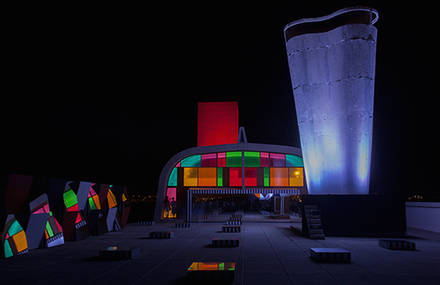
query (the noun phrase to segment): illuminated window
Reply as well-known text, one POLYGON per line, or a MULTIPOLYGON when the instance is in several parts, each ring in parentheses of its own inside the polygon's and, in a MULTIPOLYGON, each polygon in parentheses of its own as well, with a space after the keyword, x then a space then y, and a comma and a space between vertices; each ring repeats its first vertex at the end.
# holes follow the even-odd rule
POLYGON ((173 168, 173 169, 170 175, 168 182, 168 186, 177 186, 177 168, 173 168))
POLYGON ((265 152, 260 152, 260 166, 263 167, 270 167, 269 153, 265 152))
POLYGON ((217 167, 226 167, 226 153, 224 152, 220 153, 218 153, 217 156, 217 167))
POLYGON ((245 186, 257 186, 257 168, 255 167, 246 167, 244 168, 245 176, 245 186))
POLYGON ((285 167, 286 165, 286 161, 285 163, 286 157, 285 159, 285 154, 274 153, 270 153, 270 167, 285 167))
POLYGON ((198 186, 198 181, 197 168, 184 168, 184 185, 185 187, 198 186))
POLYGON ((199 168, 198 171, 198 186, 216 186, 217 184, 217 168, 213 167, 209 167, 204 168, 199 168))
POLYGON ((264 186, 266 187, 270 187, 270 168, 266 167, 264 169, 264 186))
POLYGON ((181 167, 200 167, 201 165, 201 155, 193 155, 191 156, 190 156, 181 160, 181 167))
POLYGON ((258 152, 244 152, 244 166, 247 167, 260 167, 260 153, 258 152))
POLYGON ((288 172, 288 168, 270 168, 270 186, 289 186, 288 172))
POLYGON ((241 187, 242 185, 242 168, 240 167, 233 167, 229 168, 229 186, 233 187, 237 187, 237 186, 241 187))
POLYGON ((289 168, 289 186, 302 187, 304 186, 303 173, 303 168, 289 168))
POLYGON ((177 215, 175 207, 176 207, 176 203, 175 205, 177 199, 176 194, 176 188, 174 187, 168 187, 167 190, 166 195, 168 199, 168 204, 166 209, 165 206, 162 212, 162 218, 176 218, 177 215), (174 206, 174 210, 173 212, 173 208, 174 206))
POLYGON ((303 160, 301 157, 295 155, 291 155, 287 154, 285 155, 286 161, 286 166, 289 167, 304 167, 303 160))
POLYGON ((201 167, 216 167, 217 165, 217 155, 216 153, 213 153, 209 154, 202 154, 201 157, 201 167))
POLYGON ((242 165, 242 152, 240 151, 236 152, 227 152, 226 155, 226 166, 229 167, 241 167, 242 165))
POLYGON ((223 168, 219 167, 217 169, 217 186, 219 187, 223 187, 223 168))

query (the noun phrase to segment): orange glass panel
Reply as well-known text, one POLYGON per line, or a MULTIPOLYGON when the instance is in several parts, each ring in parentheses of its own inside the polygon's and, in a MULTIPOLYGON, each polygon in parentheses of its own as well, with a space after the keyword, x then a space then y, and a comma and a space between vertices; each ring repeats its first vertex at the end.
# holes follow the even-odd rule
POLYGON ((303 187, 304 186, 303 169, 304 168, 289 168, 289 186, 303 187))
POLYGON ((12 236, 14 242, 17 249, 17 252, 20 252, 27 249, 28 248, 26 236, 24 231, 20 231, 20 232, 12 236))
POLYGON ((109 189, 107 194, 108 206, 109 208, 113 208, 117 206, 117 203, 116 198, 112 191, 109 189))
POLYGON ((184 185, 185 187, 198 186, 198 181, 197 176, 198 178, 197 172, 198 174, 198 169, 196 168, 189 168, 185 167, 184 170, 184 185))
POLYGON ((270 186, 289 186, 288 172, 288 168, 270 168, 270 186))
POLYGON ((207 167, 205 168, 200 168, 198 171, 198 186, 216 186, 217 184, 217 179, 216 181, 217 175, 217 168, 213 167, 207 167))

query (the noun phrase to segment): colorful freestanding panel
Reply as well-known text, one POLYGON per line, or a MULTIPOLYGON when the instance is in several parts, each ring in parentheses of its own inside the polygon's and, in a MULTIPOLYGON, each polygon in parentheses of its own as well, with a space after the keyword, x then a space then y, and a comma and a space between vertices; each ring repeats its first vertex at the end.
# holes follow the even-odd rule
POLYGON ((15 215, 11 214, 7 216, 5 225, 2 234, 2 243, 3 247, 4 257, 7 258, 18 255, 28 252, 28 245, 26 236, 25 232, 18 221, 16 220, 15 215))

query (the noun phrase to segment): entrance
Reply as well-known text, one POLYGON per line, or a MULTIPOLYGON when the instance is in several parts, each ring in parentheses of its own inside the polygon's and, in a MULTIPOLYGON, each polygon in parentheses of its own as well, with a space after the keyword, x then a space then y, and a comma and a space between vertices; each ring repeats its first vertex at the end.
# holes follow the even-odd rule
POLYGON ((262 194, 196 194, 190 195, 190 202, 188 206, 188 213, 190 222, 225 222, 234 214, 242 214, 242 222, 266 222, 295 221, 299 218, 298 203, 300 199, 298 195, 284 195, 268 193, 262 194))

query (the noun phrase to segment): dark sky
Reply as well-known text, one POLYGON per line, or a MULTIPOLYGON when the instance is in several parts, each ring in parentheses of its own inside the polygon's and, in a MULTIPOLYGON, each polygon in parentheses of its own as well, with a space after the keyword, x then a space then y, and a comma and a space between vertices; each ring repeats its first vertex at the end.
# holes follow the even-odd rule
POLYGON ((168 3, 154 6, 53 7, 49 8, 11 10, 3 43, 5 66, 1 109, 3 138, 2 171, 73 178, 128 185, 136 192, 155 193, 159 174, 166 161, 179 151, 196 145, 196 102, 201 101, 239 101, 240 125, 245 126, 249 142, 300 146, 293 98, 282 30, 287 23, 300 18, 322 16, 347 6, 368 5, 379 10, 375 102, 371 187, 378 191, 396 191, 404 196, 408 193, 437 194, 434 186, 435 168, 430 164, 438 162, 437 138, 437 114, 438 34, 435 11, 436 7, 418 7, 403 1, 398 8, 384 6, 383 1, 327 1, 323 3, 314 1, 262 4, 257 1, 244 7, 220 2, 201 5, 168 3))

